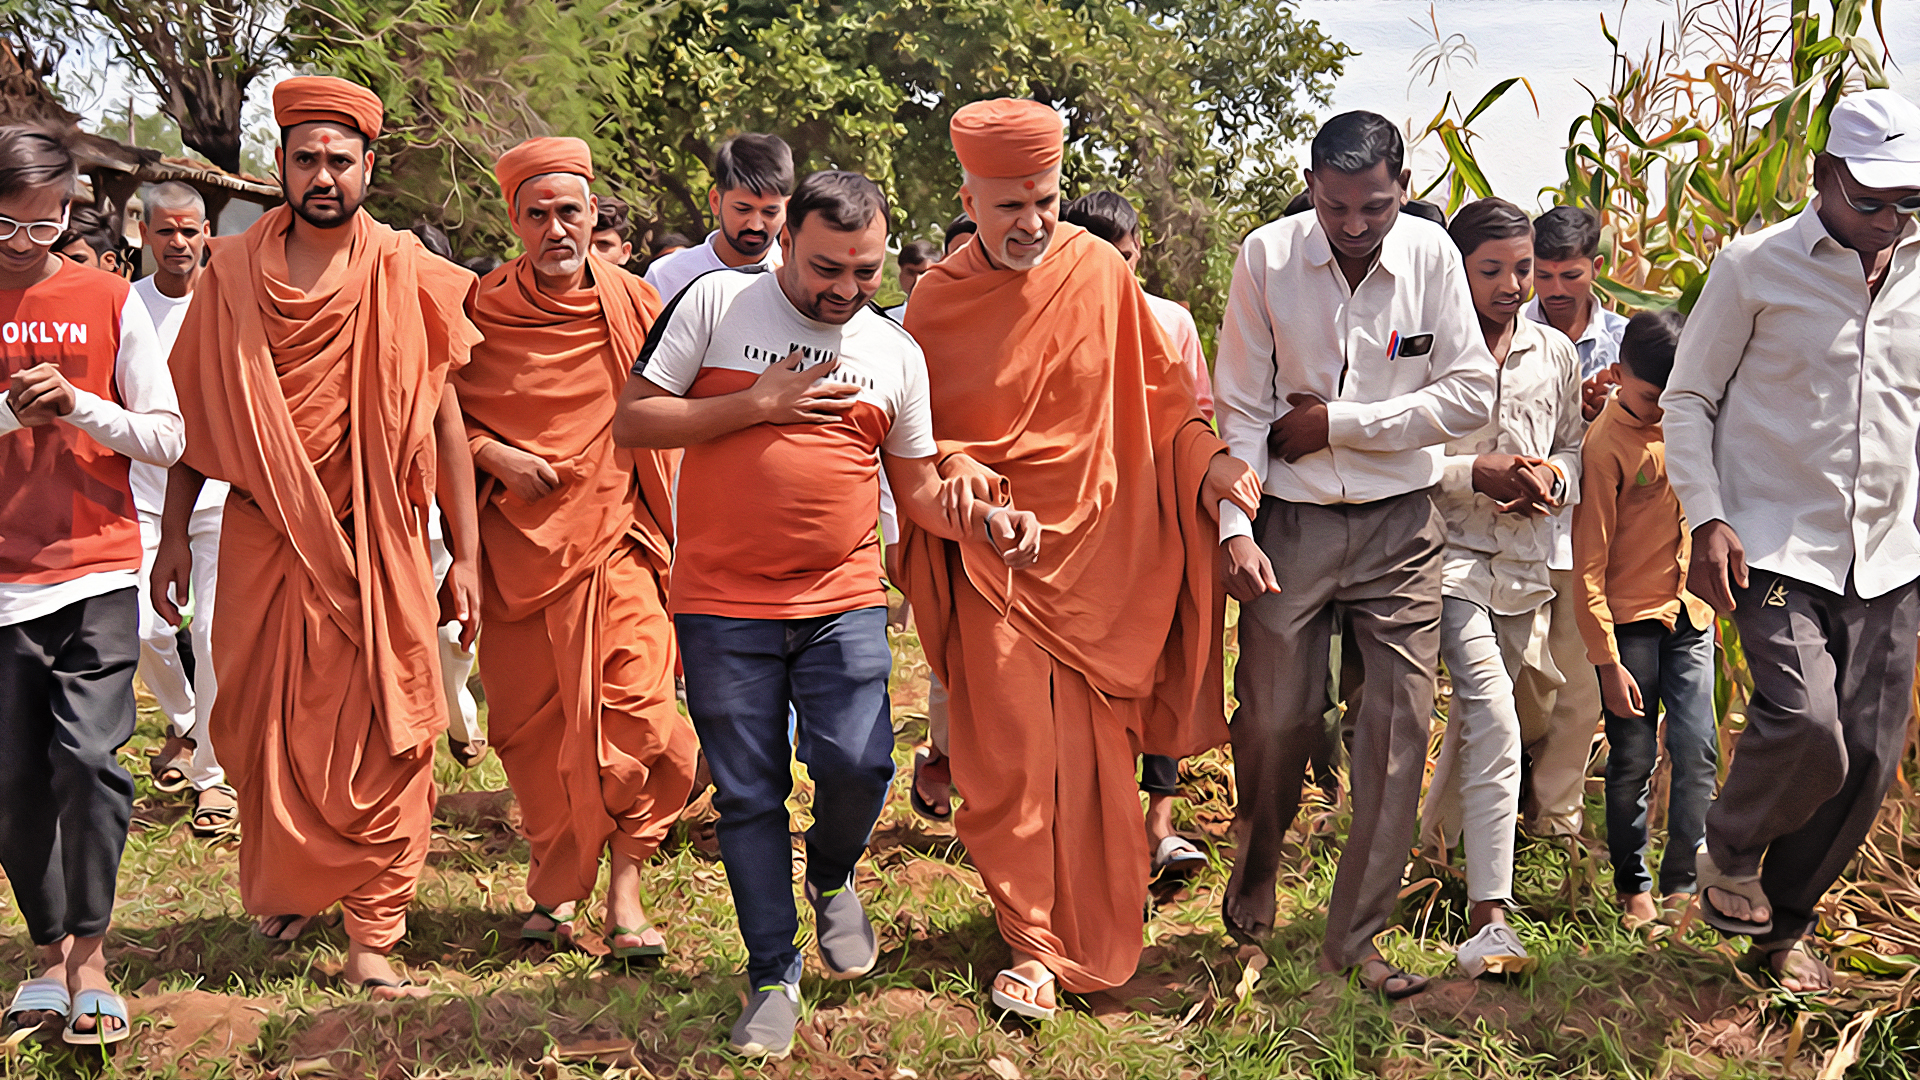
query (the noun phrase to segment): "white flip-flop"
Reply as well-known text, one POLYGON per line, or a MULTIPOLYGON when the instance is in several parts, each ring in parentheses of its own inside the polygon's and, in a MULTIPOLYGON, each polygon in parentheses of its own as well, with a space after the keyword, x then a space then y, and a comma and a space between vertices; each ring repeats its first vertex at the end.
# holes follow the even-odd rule
POLYGON ((1156 883, 1168 879, 1185 879, 1207 864, 1208 858, 1198 847, 1182 836, 1175 835, 1162 838, 1156 850, 1151 862, 1152 878, 1156 883))
MULTIPOLYGON (((991 1003, 998 1008, 1032 1020, 1043 1021, 1052 1019, 1057 1009, 1040 1006, 1035 1002, 1025 1001, 1006 994, 995 985, 991 990, 990 997, 991 1003)), ((1055 981, 1055 974, 1049 969, 1043 979, 1032 980, 1011 969, 1004 969, 997 974, 995 982, 1002 976, 1009 978, 1029 988, 1036 1000, 1040 989, 1055 981)))

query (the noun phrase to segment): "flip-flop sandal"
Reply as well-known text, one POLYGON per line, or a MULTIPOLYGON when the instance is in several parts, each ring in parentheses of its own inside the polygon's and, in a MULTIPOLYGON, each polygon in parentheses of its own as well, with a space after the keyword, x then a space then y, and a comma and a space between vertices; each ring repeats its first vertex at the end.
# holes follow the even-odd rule
POLYGON ((313 919, 293 914, 284 914, 268 917, 253 924, 252 933, 259 938, 279 944, 289 944, 310 928, 313 919), (307 926, 302 927, 300 933, 291 938, 283 937, 287 929, 306 918, 307 926), (271 933, 266 927, 266 923, 274 923, 274 928, 271 933))
POLYGON ((617 946, 614 939, 624 936, 643 938, 649 933, 659 933, 650 923, 643 922, 638 928, 614 927, 605 935, 604 940, 609 950, 608 958, 612 961, 621 962, 654 960, 665 957, 668 951, 664 941, 656 944, 644 942, 634 946, 617 946))
POLYGON ((25 980, 19 984, 5 1014, 5 1025, 9 1033, 23 1026, 19 1018, 24 1014, 34 1012, 52 1013, 63 1021, 70 1015, 72 999, 65 979, 49 976, 25 980))
POLYGON ((1356 965, 1356 973, 1362 986, 1390 1002, 1405 999, 1423 992, 1429 988, 1430 982, 1429 978, 1404 971, 1382 957, 1375 957, 1356 965), (1365 970, 1369 964, 1376 964, 1388 972, 1377 980, 1369 980, 1365 970), (1396 989, 1388 986, 1396 980, 1400 980, 1402 985, 1396 989))
POLYGON ((916 747, 914 751, 912 780, 909 787, 909 797, 912 808, 919 816, 937 823, 949 822, 953 815, 951 803, 951 771, 948 758, 944 755, 939 755, 933 747, 923 744, 916 747), (924 775, 937 782, 944 782, 949 788, 949 802, 944 811, 938 810, 921 795, 918 789, 919 781, 924 775))
MULTIPOLYGON (((237 806, 196 806, 190 821, 190 831, 198 838, 213 840, 229 836, 237 831, 237 806)), ((222 783, 207 789, 225 794, 230 798, 237 798, 237 792, 229 785, 222 783)))
POLYGON ((1834 988, 1835 977, 1831 966, 1814 956, 1804 937, 1788 942, 1754 943, 1750 948, 1759 954, 1760 970, 1784 990, 1784 973, 1775 969, 1775 960, 1779 955, 1797 953, 1826 972, 1826 987, 1802 991, 1786 991, 1790 993, 1817 994, 1829 992, 1834 988))
POLYGON ((1745 898, 1751 906, 1765 906, 1771 911, 1772 906, 1760 884, 1760 874, 1734 877, 1720 871, 1704 845, 1696 853, 1697 900, 1701 918, 1711 926, 1729 935, 1755 936, 1769 932, 1773 925, 1772 920, 1760 921, 1736 918, 1720 911, 1713 903, 1707 889, 1713 888, 1745 898))
MULTIPOLYGON (((1052 1019, 1058 1009, 1041 1006, 1033 1001, 1026 1001, 1006 994, 995 985, 990 992, 990 1001, 997 1008, 1032 1020, 1043 1021, 1052 1019)), ((997 974, 995 981, 997 985, 999 977, 1006 977, 1028 988, 1036 1000, 1040 990, 1057 979, 1050 969, 1042 979, 1032 980, 1011 969, 1004 969, 997 974)))
POLYGON ((1156 884, 1164 882, 1184 881, 1208 863, 1207 855, 1186 838, 1179 836, 1170 836, 1162 839, 1152 859, 1152 879, 1156 884))
POLYGON ((182 740, 183 748, 172 757, 162 758, 157 749, 150 771, 151 781, 156 791, 169 794, 179 793, 192 785, 188 771, 191 767, 194 745, 191 740, 182 740))
POLYGON ((62 1035, 62 1041, 69 1045, 86 1046, 104 1046, 119 1043, 130 1037, 130 1023, 126 1001, 121 996, 110 991, 87 989, 75 995, 72 1010, 62 1035), (74 1023, 83 1018, 93 1018, 94 1031, 76 1031, 74 1023), (109 1019, 118 1020, 118 1028, 109 1028, 104 1022, 109 1019))
POLYGON ((523 925, 520 931, 521 941, 539 942, 553 946, 559 945, 562 936, 571 941, 571 931, 564 935, 560 932, 562 927, 571 927, 577 915, 571 917, 563 918, 554 910, 536 902, 527 918, 539 916, 554 924, 550 929, 531 929, 523 925))

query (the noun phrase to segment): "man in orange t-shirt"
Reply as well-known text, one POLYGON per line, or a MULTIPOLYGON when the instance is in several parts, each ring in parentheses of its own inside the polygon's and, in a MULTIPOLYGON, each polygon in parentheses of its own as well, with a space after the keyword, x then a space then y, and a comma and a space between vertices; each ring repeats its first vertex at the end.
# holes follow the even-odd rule
POLYGON ((130 478, 131 461, 169 466, 184 446, 182 424, 151 319, 124 279, 64 259, 51 251, 72 203, 77 167, 64 141, 41 129, 0 127, 0 373, 6 376, 6 396, 0 403, 0 862, 37 952, 37 976, 21 983, 5 1013, 9 1031, 67 1018, 66 1043, 117 1043, 129 1035, 127 1004, 109 986, 103 949, 133 803, 134 783, 115 758, 135 730, 134 675, 137 659, 137 578, 143 552, 130 478))
POLYGON ((806 850, 805 895, 814 911, 819 956, 830 977, 850 980, 870 970, 878 958, 878 941, 854 891, 854 871, 884 802, 893 770, 886 607, 876 526, 883 463, 901 508, 922 527, 982 552, 1005 572, 1038 556, 1038 528, 1033 516, 982 500, 965 509, 936 475, 924 360, 911 337, 871 306, 886 256, 888 202, 871 180, 843 171, 809 176, 794 192, 780 241, 788 260, 771 274, 709 273, 686 287, 654 327, 622 399, 614 437, 625 445, 687 446, 679 487, 677 548, 669 604, 682 645, 689 706, 714 777, 720 848, 749 956, 750 995, 730 1042, 741 1054, 780 1058, 791 1050, 800 972, 787 809, 793 756, 807 765, 814 787, 806 850), (797 716, 789 743, 788 701, 797 716))

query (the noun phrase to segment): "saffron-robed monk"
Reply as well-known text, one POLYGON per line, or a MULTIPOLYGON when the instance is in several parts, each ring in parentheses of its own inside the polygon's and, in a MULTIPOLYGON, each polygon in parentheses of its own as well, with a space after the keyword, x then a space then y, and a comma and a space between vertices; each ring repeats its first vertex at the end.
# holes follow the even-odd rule
POLYGON ((1002 99, 965 105, 952 119, 951 136, 965 176, 961 202, 979 234, 920 279, 905 324, 926 351, 941 474, 972 498, 1011 498, 1038 517, 1045 537, 1036 566, 1011 576, 977 549, 910 528, 903 539, 905 578, 930 663, 950 693, 949 747, 954 786, 963 797, 955 825, 984 881, 1014 961, 995 978, 991 996, 997 1007, 1037 1019, 1053 1015, 1056 982, 1077 993, 1112 987, 1132 977, 1140 955, 1149 855, 1133 767, 1140 751, 1182 757, 1225 742, 1221 658, 1224 605, 1213 507, 1229 496, 1251 509, 1259 500, 1256 479, 1213 433, 1198 409, 1192 377, 1118 251, 1083 229, 1058 222, 1062 123, 1041 103, 1002 99))
POLYGON ((477 542, 472 465, 458 403, 447 382, 480 337, 462 309, 475 281, 471 273, 430 254, 412 234, 392 231, 360 211, 384 114, 378 96, 356 84, 328 77, 299 77, 276 85, 273 101, 283 140, 275 156, 288 201, 236 238, 218 238, 170 362, 187 427, 188 450, 170 475, 152 592, 164 615, 179 619, 167 597, 184 594, 191 570, 183 533, 204 478, 232 484, 223 522, 218 631, 212 645, 220 689, 209 729, 240 800, 242 900, 263 934, 291 941, 315 915, 339 902, 349 943, 342 978, 379 999, 423 995, 386 958, 399 939, 430 842, 433 746, 448 719, 437 659, 441 616, 463 622, 468 645, 478 628, 477 542), (436 609, 425 514, 435 492, 448 520, 453 562, 436 609))
POLYGON ((605 942, 619 960, 663 955, 666 939, 648 923, 640 901, 641 868, 676 820, 692 784, 697 739, 678 709, 674 689, 675 639, 665 605, 672 529, 671 482, 677 452, 616 449, 611 432, 616 400, 662 306, 655 290, 636 277, 591 253, 597 210, 589 148, 578 138, 541 138, 525 142, 502 155, 495 170, 526 253, 484 277, 468 312, 486 338, 455 378, 475 464, 481 470, 482 608, 488 629, 479 666, 489 705, 489 734, 515 793, 532 851, 527 887, 535 905, 521 937, 565 945, 575 908, 594 889, 603 853, 611 859, 605 942))

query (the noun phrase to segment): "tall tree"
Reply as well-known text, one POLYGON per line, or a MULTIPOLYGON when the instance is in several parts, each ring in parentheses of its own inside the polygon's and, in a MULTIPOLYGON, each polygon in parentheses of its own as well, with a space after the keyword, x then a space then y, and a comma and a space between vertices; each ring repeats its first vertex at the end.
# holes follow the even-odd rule
POLYGON ((319 69, 362 79, 383 92, 394 130, 378 191, 393 219, 424 216, 450 226, 468 247, 500 249, 511 242, 486 173, 494 154, 529 134, 569 134, 592 142, 603 180, 655 226, 697 232, 706 228, 707 163, 717 142, 738 130, 773 131, 792 143, 803 168, 844 167, 868 172, 896 197, 896 228, 924 237, 957 212, 957 172, 944 131, 953 110, 969 100, 1000 94, 1038 97, 1062 109, 1070 122, 1069 190, 1118 187, 1140 203, 1152 226, 1147 275, 1157 289, 1192 302, 1204 326, 1216 321, 1234 244, 1257 219, 1276 214, 1292 183, 1274 148, 1300 136, 1349 53, 1283 0, 845 0, 829 5, 794 5, 788 0, 685 0, 648 6, 556 0, 505 0, 471 8, 454 0, 303 0, 290 14, 295 56, 319 69))

